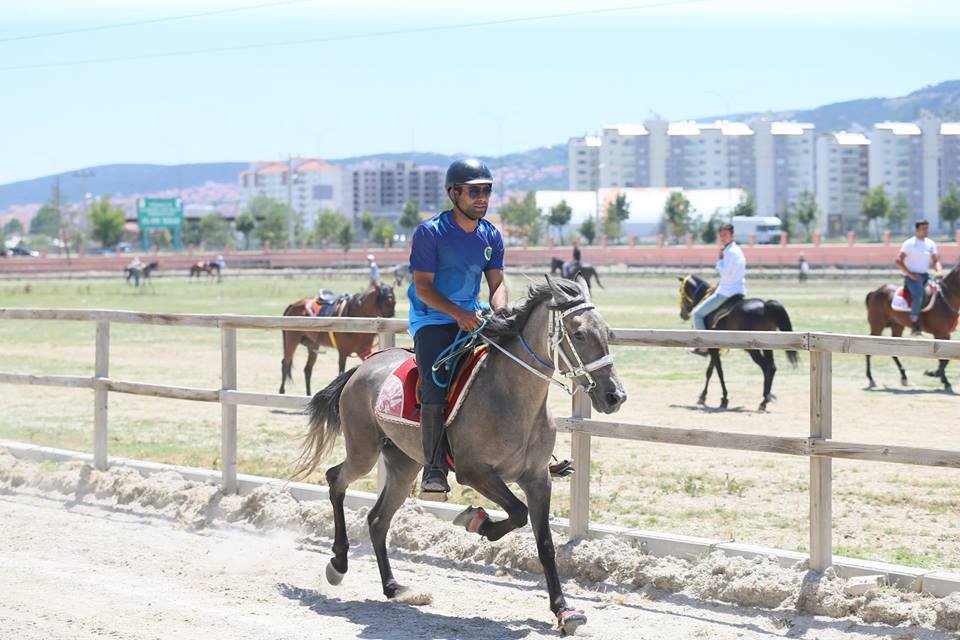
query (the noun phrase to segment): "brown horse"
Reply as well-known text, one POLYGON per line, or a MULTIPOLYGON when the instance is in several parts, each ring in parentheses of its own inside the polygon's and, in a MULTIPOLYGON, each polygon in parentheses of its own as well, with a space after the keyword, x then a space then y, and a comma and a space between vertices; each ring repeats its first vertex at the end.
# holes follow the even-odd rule
MULTIPOLYGON (((310 385, 312 370, 316 360, 319 347, 324 346, 337 348, 339 357, 339 373, 344 373, 347 356, 355 354, 362 358, 371 351, 377 335, 370 333, 315 332, 296 330, 284 330, 283 335, 284 353, 282 363, 282 378, 279 393, 285 394, 285 382, 292 379, 291 372, 293 356, 299 344, 308 348, 308 358, 304 368, 306 395, 311 395, 310 385)), ((392 286, 382 284, 375 288, 372 286, 362 293, 343 297, 342 305, 327 315, 342 317, 394 317, 396 302, 392 286)), ((307 306, 313 299, 307 298, 293 303, 286 308, 283 315, 290 316, 311 317, 307 306)))
POLYGON ((220 265, 215 261, 198 261, 190 266, 189 278, 192 280, 195 275, 198 279, 201 273, 206 273, 208 277, 216 276, 219 282, 221 279, 221 272, 220 265))
MULTIPOLYGON (((920 315, 919 322, 922 330, 937 339, 948 340, 957 326, 960 306, 960 262, 940 281, 932 307, 920 315)), ((902 337, 904 328, 911 325, 909 312, 893 310, 891 304, 898 287, 888 283, 867 294, 865 301, 871 336, 880 336, 885 328, 890 327, 892 337, 902 337)), ((940 358, 938 369, 925 371, 925 375, 939 378, 947 391, 953 390, 944 372, 950 360, 940 358)), ((871 371, 871 355, 866 355, 866 373, 870 389, 876 386, 871 371)), ((899 359, 892 356, 901 374, 901 384, 907 385, 907 374, 899 359)))

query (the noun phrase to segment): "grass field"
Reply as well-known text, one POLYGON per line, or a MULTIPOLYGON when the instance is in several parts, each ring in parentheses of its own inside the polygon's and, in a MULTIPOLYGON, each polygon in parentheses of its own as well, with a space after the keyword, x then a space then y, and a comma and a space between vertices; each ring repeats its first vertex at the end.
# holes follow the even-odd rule
MULTIPOLYGON (((795 457, 595 439, 592 454, 592 516, 593 521, 801 550, 806 550, 808 461, 795 457)), ((930 567, 960 567, 960 471, 867 462, 834 461, 834 541, 837 554, 930 567)), ((730 352, 724 361, 732 408, 718 412, 719 388, 715 380, 706 408, 694 404, 703 383, 705 361, 675 349, 615 347, 616 365, 630 396, 617 421, 796 436, 808 434, 808 359, 802 353, 799 369, 792 369, 780 353, 774 391, 778 397, 768 413, 756 413, 761 391, 761 373, 744 352, 730 352)), ((314 293, 320 285, 339 291, 359 291, 361 279, 325 279, 299 275, 287 277, 226 277, 222 283, 188 281, 184 278, 160 278, 153 288, 135 290, 119 280, 0 281, 0 307, 95 308, 164 312, 279 314, 290 301, 314 293)), ((834 356, 834 437, 843 440, 955 449, 960 401, 920 374, 934 362, 905 359, 912 385, 902 388, 890 358, 876 358, 874 374, 882 387, 866 392, 862 357, 834 356)), ((110 455, 213 468, 218 466, 220 405, 110 394, 110 455)), ((209 329, 113 324, 111 328, 111 378, 218 389, 220 364, 219 332, 209 329)), ((0 386, 0 438, 89 451, 92 437, 92 391, 5 385, 0 386)), ((0 372, 91 375, 94 361, 94 323, 0 320, 0 372)), ((865 334, 864 294, 884 280, 813 282, 801 288, 792 280, 752 282, 750 295, 778 298, 789 310, 795 329, 865 334)), ((678 316, 676 279, 604 276, 605 290, 595 290, 595 300, 611 327, 686 328, 678 316)), ((240 406, 239 411, 239 471, 279 477, 287 474, 305 427, 304 416, 291 412, 240 406)), ((275 393, 280 381, 281 337, 278 331, 239 330, 239 389, 275 393)), ((321 386, 335 374, 335 353, 321 355, 314 373, 314 387, 321 386)), ((556 482, 553 512, 565 517, 568 506, 567 482, 556 482)), ((287 391, 303 394, 302 349, 294 361, 295 380, 287 391)), ((551 391, 551 405, 556 415, 569 414, 569 399, 551 391)), ((525 278, 514 274, 510 279, 513 300, 523 296, 525 278)), ((483 504, 469 488, 457 488, 455 499, 483 504)), ((376 485, 371 475, 354 486, 371 491, 376 485)), ((560 437, 558 455, 569 455, 568 438, 560 437)), ((406 317, 406 300, 400 291, 397 316, 406 317)), ((336 449, 329 460, 336 463, 342 449, 336 449)))

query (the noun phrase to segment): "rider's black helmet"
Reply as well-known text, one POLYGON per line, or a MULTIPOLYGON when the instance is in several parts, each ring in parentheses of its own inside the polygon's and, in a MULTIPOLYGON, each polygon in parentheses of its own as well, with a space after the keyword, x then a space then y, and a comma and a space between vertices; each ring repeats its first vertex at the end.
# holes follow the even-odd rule
POLYGON ((458 185, 473 184, 493 184, 493 180, 491 172, 487 166, 478 159, 472 158, 454 161, 449 167, 446 173, 445 186, 446 190, 458 185))

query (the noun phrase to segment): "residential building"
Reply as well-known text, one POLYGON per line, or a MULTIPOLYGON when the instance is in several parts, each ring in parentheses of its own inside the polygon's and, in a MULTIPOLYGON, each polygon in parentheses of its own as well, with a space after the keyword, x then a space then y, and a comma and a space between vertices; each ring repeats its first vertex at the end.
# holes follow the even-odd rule
POLYGON ((870 190, 882 185, 891 201, 901 195, 905 197, 909 204, 912 217, 920 217, 925 214, 923 194, 923 138, 921 129, 916 123, 898 122, 884 122, 875 124, 870 134, 868 184, 870 190))
POLYGON ((592 190, 599 188, 599 154, 601 147, 601 138, 594 136, 583 136, 579 137, 571 137, 568 141, 568 188, 573 191, 592 190))
POLYGON ((757 216, 782 216, 789 206, 797 203, 802 193, 815 194, 815 168, 816 142, 814 124, 807 123, 760 120, 752 123, 755 139, 756 177, 755 202, 757 216))
POLYGON ((603 127, 599 152, 599 174, 600 186, 607 188, 634 188, 650 186, 650 167, 651 163, 650 148, 650 137, 648 129, 643 124, 620 124, 603 127))
POLYGON ((421 211, 437 211, 448 202, 444 187, 445 169, 427 166, 420 166, 411 161, 382 162, 370 162, 350 167, 347 171, 347 182, 350 204, 346 212, 356 220, 364 210, 383 216, 398 217, 408 199, 416 200, 421 211))
POLYGON ((843 132, 833 132, 819 136, 817 142, 816 165, 816 200, 820 217, 817 229, 829 235, 839 235, 860 226, 862 201, 868 190, 868 151, 871 145, 871 140, 861 133, 843 132))
POLYGON ((347 195, 344 191, 342 169, 319 158, 295 157, 286 162, 256 162, 240 174, 241 199, 245 203, 259 195, 268 197, 291 206, 296 213, 301 224, 308 229, 313 227, 320 212, 327 209, 343 211, 347 195))
POLYGON ((945 122, 940 125, 939 130, 941 142, 940 176, 939 185, 939 196, 941 197, 947 193, 951 184, 960 189, 960 122, 945 122))
POLYGON ((688 189, 742 189, 753 194, 756 189, 756 159, 754 151, 754 132, 746 123, 720 121, 708 124, 686 121, 670 123, 667 129, 666 186, 688 189))

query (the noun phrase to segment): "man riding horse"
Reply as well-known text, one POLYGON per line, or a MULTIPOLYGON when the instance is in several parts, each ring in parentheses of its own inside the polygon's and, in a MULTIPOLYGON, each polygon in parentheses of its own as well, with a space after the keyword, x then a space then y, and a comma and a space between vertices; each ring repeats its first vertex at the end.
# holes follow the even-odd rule
POLYGON ((915 222, 915 236, 908 239, 902 244, 900 251, 895 261, 896 266, 904 273, 904 289, 910 293, 911 297, 910 319, 911 323, 911 336, 921 336, 920 316, 924 300, 924 294, 929 278, 929 269, 932 263, 935 270, 937 279, 942 278, 942 267, 934 241, 927 237, 929 230, 929 221, 922 219, 915 222))
POLYGON ((421 402, 420 427, 425 459, 420 499, 445 501, 449 490, 445 454, 441 445, 449 380, 438 380, 432 368, 439 355, 456 340, 459 332, 472 332, 481 326, 479 298, 481 272, 486 279, 490 293, 489 303, 493 310, 507 306, 507 291, 504 281, 504 245, 500 232, 485 219, 493 184, 492 174, 485 164, 475 159, 453 161, 446 173, 445 188, 454 207, 418 224, 413 234, 410 260, 415 285, 407 290, 410 301, 409 321, 421 383, 420 396, 421 402))
MULTIPOLYGON (((720 226, 718 234, 722 246, 720 250, 716 268, 720 274, 720 280, 715 290, 701 301, 692 312, 694 327, 698 330, 705 330, 707 317, 722 306, 731 297, 735 295, 746 296, 745 282, 746 268, 746 259, 741 249, 734 239, 734 226, 729 223, 725 223, 720 226)), ((692 354, 706 356, 710 353, 706 347, 690 349, 692 354)))

